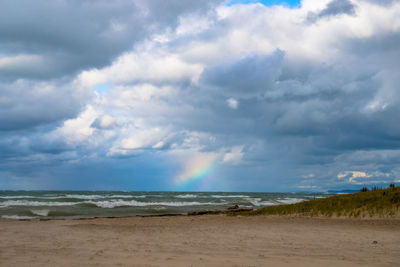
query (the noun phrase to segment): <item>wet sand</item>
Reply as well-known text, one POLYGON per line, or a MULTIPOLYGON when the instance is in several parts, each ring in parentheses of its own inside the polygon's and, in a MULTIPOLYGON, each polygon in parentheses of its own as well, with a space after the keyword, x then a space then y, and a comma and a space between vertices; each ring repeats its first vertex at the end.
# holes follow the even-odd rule
POLYGON ((32 221, 22 221, 0 220, 0 266, 325 266, 399 266, 400 258, 400 219, 348 219, 260 216, 254 217, 233 217, 220 215, 200 216, 150 217, 140 217, 104 219, 32 221))

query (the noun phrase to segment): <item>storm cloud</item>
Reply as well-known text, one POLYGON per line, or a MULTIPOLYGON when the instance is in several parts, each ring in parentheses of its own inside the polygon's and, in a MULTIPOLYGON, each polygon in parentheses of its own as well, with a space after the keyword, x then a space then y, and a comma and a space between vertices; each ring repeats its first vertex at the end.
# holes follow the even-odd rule
POLYGON ((215 162, 214 179, 205 187, 187 190, 282 191, 357 188, 363 185, 381 185, 399 181, 400 119, 399 62, 400 4, 393 1, 382 5, 371 1, 340 0, 326 1, 303 0, 300 7, 266 6, 258 3, 230 4, 226 2, 158 1, 122 1, 67 1, 26 3, 26 8, 18 8, 11 2, 5 2, 0 12, 0 33, 3 37, 0 43, 0 147, 2 162, 0 166, 0 186, 7 188, 103 188, 146 190, 174 190, 172 181, 190 159, 206 159, 215 162))
POLYGON ((308 21, 313 22, 314 22, 319 19, 328 17, 337 16, 342 14, 349 15, 354 15, 355 13, 355 7, 353 3, 351 1, 347 0, 334 0, 330 2, 329 2, 326 7, 317 13, 310 12, 307 18, 308 21))
POLYGON ((0 46, 0 51, 4 56, 0 63, 0 79, 14 79, 23 77, 30 78, 45 79, 63 76, 76 73, 84 69, 105 66, 126 50, 131 49, 135 42, 142 41, 152 35, 169 28, 175 28, 181 15, 186 13, 205 12, 219 1, 202 1, 194 3, 190 1, 140 1, 79 1, 72 0, 64 1, 17 1, 2 1, 2 7, 0 13, 0 34, 2 38, 0 46))

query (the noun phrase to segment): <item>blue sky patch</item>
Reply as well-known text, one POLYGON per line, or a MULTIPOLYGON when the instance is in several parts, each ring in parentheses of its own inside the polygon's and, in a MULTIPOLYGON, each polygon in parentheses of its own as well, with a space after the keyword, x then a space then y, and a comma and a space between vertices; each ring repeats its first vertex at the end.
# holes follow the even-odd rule
POLYGON ((101 94, 106 92, 111 86, 111 84, 109 83, 104 83, 106 84, 101 84, 94 88, 94 90, 101 94))

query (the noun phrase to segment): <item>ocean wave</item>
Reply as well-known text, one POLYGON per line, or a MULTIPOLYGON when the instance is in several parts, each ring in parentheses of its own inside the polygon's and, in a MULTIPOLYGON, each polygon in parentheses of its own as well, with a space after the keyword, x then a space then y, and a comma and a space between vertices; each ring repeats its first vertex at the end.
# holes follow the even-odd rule
POLYGON ((35 217, 30 216, 26 216, 10 215, 2 215, 1 218, 5 219, 18 220, 35 219, 35 217))
POLYGON ((176 207, 189 206, 213 205, 225 205, 226 203, 203 202, 141 202, 133 200, 129 201, 120 200, 117 200, 113 201, 85 201, 84 203, 95 205, 102 208, 111 208, 129 206, 135 207, 156 206, 172 206, 176 207))
POLYGON ((38 201, 18 200, 10 200, 8 201, 7 201, 0 203, 0 207, 20 206, 65 206, 69 206, 76 205, 81 203, 83 202, 44 202, 38 201))
POLYGON ((106 198, 145 198, 148 196, 144 195, 111 195, 106 198))
POLYGON ((75 197, 70 197, 66 195, 58 196, 39 196, 41 195, 35 196, 26 196, 20 195, 22 196, 0 196, 0 199, 44 199, 48 200, 49 199, 60 199, 69 198, 73 198, 75 197))
POLYGON ((269 206, 285 204, 292 204, 304 201, 304 199, 300 198, 281 198, 275 199, 263 200, 260 198, 245 198, 245 200, 249 202, 254 206, 269 206))
POLYGON ((122 198, 146 198, 146 195, 86 195, 68 194, 63 197, 70 198, 81 199, 88 200, 103 199, 122 198))
POLYGON ((123 198, 145 198, 148 196, 144 195, 91 195, 71 194, 61 194, 63 195, 51 196, 29 196, 25 195, 17 196, 0 196, 0 199, 33 199, 31 198, 38 199, 76 199, 89 200, 102 199, 123 198))
POLYGON ((304 199, 298 198, 285 198, 281 199, 277 199, 275 200, 282 204, 292 204, 304 201, 304 199))
POLYGON ((199 196, 192 194, 184 194, 175 196, 177 198, 195 198, 199 196))
POLYGON ((177 195, 174 197, 179 198, 246 198, 250 196, 246 195, 204 195, 186 194, 180 194, 182 195, 177 195))
POLYGON ((214 205, 223 205, 227 203, 225 202, 218 203, 214 202, 142 202, 134 200, 113 199, 111 200, 97 201, 89 200, 77 202, 55 202, 53 201, 49 202, 39 201, 17 200, 11 200, 0 203, 0 207, 22 206, 30 207, 51 206, 63 206, 84 205, 95 206, 103 208, 110 208, 126 206, 138 207, 151 206, 173 206, 177 207, 184 206, 214 205))
POLYGON ((247 198, 250 196, 244 195, 212 195, 209 197, 218 198, 247 198))
POLYGON ((23 195, 19 196, 0 196, 1 199, 17 199, 32 198, 39 198, 41 197, 30 196, 23 195))
POLYGON ((261 198, 245 198, 245 200, 249 202, 254 206, 266 206, 277 205, 278 203, 271 201, 266 201, 264 200, 263 202, 261 198))
POLYGON ((58 198, 69 198, 82 199, 86 200, 97 199, 101 199, 105 197, 106 196, 98 195, 89 195, 73 194, 65 194, 67 195, 58 196, 58 198))
POLYGON ((256 206, 272 206, 277 205, 277 203, 270 201, 261 201, 259 202, 258 202, 256 206))
POLYGON ((163 210, 167 210, 167 208, 165 207, 157 207, 153 209, 159 211, 163 210))
POLYGON ((30 210, 31 213, 35 215, 42 216, 48 216, 48 215, 50 211, 51 210, 45 209, 41 210, 30 210))

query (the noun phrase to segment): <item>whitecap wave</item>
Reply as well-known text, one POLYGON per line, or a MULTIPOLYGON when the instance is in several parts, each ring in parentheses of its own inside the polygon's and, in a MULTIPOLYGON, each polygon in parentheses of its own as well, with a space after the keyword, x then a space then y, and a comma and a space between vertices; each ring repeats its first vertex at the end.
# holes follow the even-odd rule
POLYGON ((284 198, 283 199, 279 199, 275 200, 282 204, 292 204, 304 201, 304 199, 298 198, 284 198))
POLYGON ((184 194, 175 196, 177 198, 196 198, 197 196, 198 195, 190 194, 184 194))
POLYGON ((60 198, 72 198, 89 200, 92 199, 101 199, 105 197, 106 196, 98 195, 88 195, 72 194, 66 194, 68 195, 58 196, 60 198))
POLYGON ((34 215, 43 216, 48 216, 48 215, 50 211, 51 210, 45 209, 41 210, 30 210, 34 215))
POLYGON ((135 207, 156 206, 172 206, 176 207, 189 206, 213 205, 225 205, 226 203, 203 202, 141 202, 133 200, 129 201, 119 200, 112 200, 108 201, 87 201, 84 203, 90 203, 102 208, 111 208, 129 206, 135 207))
POLYGON ((30 196, 22 195, 20 196, 0 196, 0 198, 5 199, 17 199, 32 198, 38 198, 34 196, 30 196))
POLYGON ((271 201, 262 201, 262 199, 260 198, 244 198, 254 206, 266 206, 277 205, 278 203, 271 201))
POLYGON ((81 203, 83 202, 45 202, 37 201, 19 200, 11 200, 7 201, 0 203, 0 207, 20 206, 67 206, 76 205, 81 203))
POLYGON ((158 207, 154 208, 154 210, 167 210, 167 208, 165 207, 158 207))
POLYGON ((270 206, 277 205, 277 204, 276 202, 268 201, 262 201, 258 202, 257 206, 270 206))
POLYGON ((212 195, 209 197, 218 198, 247 198, 250 196, 244 195, 212 195))
POLYGON ((148 196, 144 195, 109 195, 111 196, 107 196, 107 198, 145 198, 148 196))
POLYGON ((35 217, 30 216, 26 216, 10 215, 2 215, 1 218, 5 219, 18 220, 35 219, 35 217))
POLYGON ((292 204, 304 201, 304 199, 298 198, 282 198, 266 200, 262 200, 261 198, 244 198, 253 205, 256 206, 269 206, 285 204, 292 204))
POLYGON ((59 198, 73 198, 87 200, 103 199, 122 198, 146 198, 146 195, 90 195, 72 194, 67 194, 67 195, 60 197, 56 197, 59 198))
POLYGON ((0 200, 1 198, 4 199, 59 199, 66 198, 66 196, 25 196, 21 195, 23 196, 0 196, 0 200))

